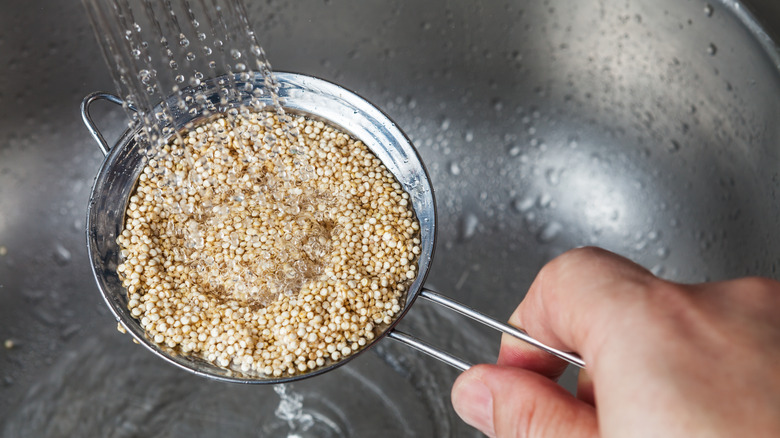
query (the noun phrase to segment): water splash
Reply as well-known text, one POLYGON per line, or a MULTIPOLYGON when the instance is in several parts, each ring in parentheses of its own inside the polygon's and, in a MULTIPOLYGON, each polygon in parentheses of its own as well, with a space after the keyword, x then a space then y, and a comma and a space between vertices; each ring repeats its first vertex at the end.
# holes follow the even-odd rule
POLYGON ((313 416, 303 411, 303 395, 292 391, 292 388, 283 384, 274 386, 274 390, 280 398, 280 403, 274 412, 276 417, 286 422, 290 429, 288 438, 296 438, 301 436, 300 433, 305 433, 313 426, 314 422, 313 416))
POLYGON ((278 93, 279 85, 251 26, 242 0, 214 0, 210 2, 183 0, 160 2, 148 0, 83 0, 118 92, 133 126, 141 126, 138 138, 153 147, 165 143, 175 134, 174 121, 187 116, 206 117, 215 113, 272 110, 277 113, 285 128, 283 134, 292 140, 297 135, 283 109, 278 93), (222 77, 218 82, 219 96, 217 101, 203 95, 208 79, 222 77))

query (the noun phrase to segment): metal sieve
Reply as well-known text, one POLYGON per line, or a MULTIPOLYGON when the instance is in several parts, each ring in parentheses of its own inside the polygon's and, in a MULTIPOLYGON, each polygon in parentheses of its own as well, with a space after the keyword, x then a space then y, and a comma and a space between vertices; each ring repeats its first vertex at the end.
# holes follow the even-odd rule
MULTIPOLYGON (((106 157, 94 181, 87 210, 87 247, 93 274, 101 294, 119 323, 142 345, 168 362, 193 373, 217 380, 241 383, 285 383, 324 373, 344 364, 386 336, 408 345, 462 370, 469 369, 470 364, 395 328, 418 297, 440 304, 500 331, 514 336, 577 366, 584 367, 584 362, 576 355, 546 346, 521 330, 499 322, 479 312, 423 287, 433 258, 436 238, 436 208, 433 188, 423 162, 410 141, 392 120, 370 103, 349 90, 321 79, 295 73, 276 73, 279 88, 278 93, 285 111, 328 122, 363 142, 382 162, 409 194, 416 215, 420 223, 421 252, 418 262, 418 275, 409 288, 403 309, 391 324, 362 349, 338 361, 302 374, 277 378, 250 375, 215 365, 197 357, 178 353, 148 340, 139 322, 128 312, 126 292, 117 273, 120 257, 117 236, 121 233, 127 203, 145 163, 142 145, 135 140, 140 127, 126 129, 113 147, 109 146, 90 116, 90 105, 99 99, 122 105, 121 99, 108 93, 93 93, 84 98, 81 105, 82 119, 106 157)), ((176 96, 171 96, 167 103, 172 110, 174 132, 185 128, 188 123, 196 121, 199 117, 176 111, 176 96)), ((198 91, 218 103, 218 78, 205 82, 198 91)), ((255 88, 265 88, 261 77, 254 79, 255 88)), ((239 87, 245 84, 237 77, 235 85, 239 87)), ((270 97, 264 103, 272 107, 270 97)))

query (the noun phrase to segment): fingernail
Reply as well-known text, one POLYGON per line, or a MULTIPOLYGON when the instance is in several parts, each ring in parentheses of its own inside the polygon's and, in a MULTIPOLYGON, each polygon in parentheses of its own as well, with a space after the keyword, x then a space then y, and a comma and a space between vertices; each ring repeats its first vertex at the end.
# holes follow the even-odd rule
POLYGON ((489 436, 495 436, 493 420, 493 401, 492 394, 487 386, 477 379, 464 376, 464 378, 458 381, 453 389, 452 396, 453 407, 458 415, 468 424, 478 429, 489 436))

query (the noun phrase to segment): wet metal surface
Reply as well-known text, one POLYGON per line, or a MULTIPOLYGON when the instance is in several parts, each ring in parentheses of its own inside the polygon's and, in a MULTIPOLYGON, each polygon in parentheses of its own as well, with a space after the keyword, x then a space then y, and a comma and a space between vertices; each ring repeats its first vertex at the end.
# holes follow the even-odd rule
MULTIPOLYGON (((661 0, 649 1, 417 2, 308 1, 251 3, 250 12, 273 67, 318 76, 350 88, 385 111, 409 136, 429 168, 439 211, 439 243, 427 285, 498 318, 507 318, 544 262, 575 245, 596 244, 626 255, 662 276, 681 281, 715 280, 749 274, 776 276, 779 248, 780 82, 778 58, 757 26, 743 21, 753 14, 766 24, 777 26, 777 6, 771 0, 744 5, 728 1, 661 0)), ((103 157, 78 118, 80 98, 94 90, 112 91, 110 78, 80 4, 44 1, 33 3, 17 2, 0 16, 0 102, 0 255, 0 436, 198 436, 267 434, 277 397, 271 389, 210 382, 171 367, 120 335, 93 282, 86 254, 84 226, 89 190, 103 157)), ((307 404, 349 435, 402 436, 476 436, 475 432, 457 419, 449 406, 449 389, 456 371, 388 341, 339 370, 295 385, 307 404)), ((399 327, 440 343, 472 362, 494 360, 498 337, 419 302, 399 327)), ((107 105, 92 112, 111 140, 126 126, 123 112, 107 105)))

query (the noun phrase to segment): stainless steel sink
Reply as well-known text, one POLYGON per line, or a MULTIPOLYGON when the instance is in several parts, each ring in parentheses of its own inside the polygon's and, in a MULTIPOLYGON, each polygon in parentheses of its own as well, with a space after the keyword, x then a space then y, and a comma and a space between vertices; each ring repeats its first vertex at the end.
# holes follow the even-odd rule
MULTIPOLYGON (((250 10, 257 32, 275 69, 316 75, 350 88, 387 112, 410 137, 427 164, 436 192, 440 219, 439 244, 428 285, 500 319, 507 318, 544 262, 575 245, 596 244, 630 257, 663 277, 686 282, 722 279, 750 274, 778 277, 780 204, 775 200, 780 186, 780 57, 769 35, 780 36, 780 6, 772 1, 632 0, 565 0, 498 2, 443 1, 415 2, 310 0, 252 2, 250 10)), ((84 224, 88 192, 103 156, 79 120, 78 105, 84 94, 114 88, 81 6, 48 0, 8 5, 0 18, 0 152, 0 381, 0 436, 270 436, 281 430, 274 412, 279 400, 271 388, 208 382, 167 365, 117 332, 91 276, 85 248, 84 224)), ((339 370, 294 385, 321 436, 478 436, 456 417, 449 404, 449 389, 457 373, 446 366, 388 341, 339 370)), ((401 327, 476 362, 494 360, 499 337, 424 303, 416 304, 401 327)), ((95 106, 96 120, 113 139, 127 126, 120 109, 95 106)), ((572 374, 562 382, 571 389, 572 374)))

